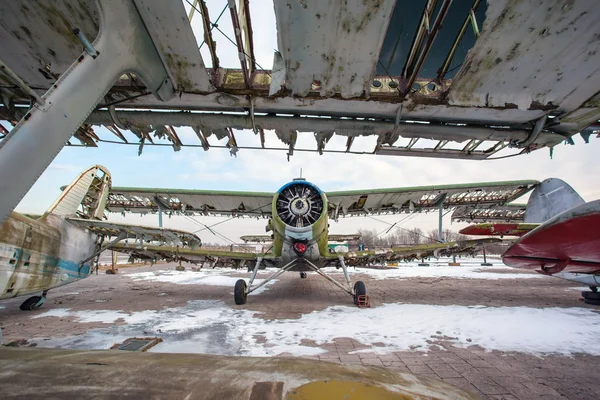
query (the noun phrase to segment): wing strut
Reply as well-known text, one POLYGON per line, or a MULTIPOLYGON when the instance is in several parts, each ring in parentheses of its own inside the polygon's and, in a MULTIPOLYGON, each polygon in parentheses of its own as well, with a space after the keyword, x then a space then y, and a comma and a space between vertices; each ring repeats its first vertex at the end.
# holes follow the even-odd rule
POLYGON ((115 244, 122 240, 126 239, 128 236, 127 232, 123 230, 121 230, 118 236, 110 242, 105 246, 100 246, 100 249, 99 249, 90 256, 82 261, 81 261, 79 265, 79 269, 81 269, 85 263, 91 260, 115 244))

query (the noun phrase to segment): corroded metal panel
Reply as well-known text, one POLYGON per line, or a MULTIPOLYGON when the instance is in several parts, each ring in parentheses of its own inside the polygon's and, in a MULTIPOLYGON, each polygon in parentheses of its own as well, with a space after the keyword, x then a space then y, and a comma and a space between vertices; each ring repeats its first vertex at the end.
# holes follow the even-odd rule
POLYGON ((343 2, 309 1, 274 1, 278 33, 278 46, 285 62, 286 72, 286 86, 294 95, 304 96, 310 91, 314 81, 320 81, 321 85, 320 95, 329 97, 338 92, 344 98, 357 97, 369 92, 380 51, 396 0, 351 0, 343 2))
MULTIPOLYGON (((42 93, 49 88, 83 51, 81 44, 72 32, 75 27, 79 28, 91 42, 98 35, 99 23, 99 13, 95 0, 79 0, 75 1, 0 1, 0 32, 1 54, 2 60, 26 82, 34 88, 43 88, 42 93)), ((0 83, 4 83, 2 74, 0 74, 0 83)))
POLYGON ((486 107, 500 107, 513 106, 524 110, 540 106, 552 108, 559 105, 562 110, 573 111, 600 90, 600 53, 598 49, 600 33, 597 3, 593 0, 579 0, 564 2, 529 0, 500 0, 490 2, 481 34, 474 46, 470 51, 450 90, 449 99, 451 105, 486 107), (581 86, 582 78, 586 83, 581 86))
POLYGON ((157 0, 135 0, 137 8, 164 64, 170 75, 177 91, 208 92, 214 90, 206 70, 184 8, 182 2, 157 0))

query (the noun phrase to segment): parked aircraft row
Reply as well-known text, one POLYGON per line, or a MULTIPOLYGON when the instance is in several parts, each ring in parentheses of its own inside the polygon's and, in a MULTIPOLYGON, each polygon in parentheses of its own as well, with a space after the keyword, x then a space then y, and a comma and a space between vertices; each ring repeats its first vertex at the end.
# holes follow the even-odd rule
MULTIPOLYGON (((200 239, 192 233, 176 230, 115 223, 103 220, 110 194, 136 193, 140 192, 160 194, 184 192, 169 189, 120 188, 111 192, 111 176, 106 168, 96 165, 85 170, 67 187, 44 214, 36 219, 13 212, 0 228, 0 299, 36 294, 22 302, 21 309, 28 310, 38 308, 44 303, 48 290, 89 276, 94 261, 102 251, 110 249, 141 259, 199 262, 220 260, 246 267, 253 272, 248 282, 240 278, 235 284, 234 299, 236 304, 246 304, 248 294, 287 271, 298 271, 303 278, 308 271, 314 271, 348 293, 358 303, 367 292, 363 281, 352 282, 346 267, 384 261, 419 259, 433 256, 474 254, 487 244, 499 242, 498 238, 489 238, 336 254, 329 251, 329 218, 335 208, 328 202, 328 195, 313 184, 303 179, 296 179, 284 185, 276 193, 208 192, 214 204, 224 204, 233 199, 242 205, 231 211, 237 214, 256 213, 256 208, 242 206, 263 201, 270 197, 270 207, 260 206, 262 214, 268 217, 267 231, 272 231, 272 249, 267 253, 253 253, 202 249, 200 239), (259 284, 253 284, 258 270, 272 266, 278 270, 259 284), (345 282, 339 282, 322 271, 327 267, 342 268, 345 282), (134 239, 134 243, 124 243, 124 239, 134 239)), ((600 273, 600 259, 594 251, 600 244, 598 236, 592 227, 600 220, 600 201, 585 203, 569 185, 557 179, 543 182, 533 192, 528 204, 526 222, 538 221, 540 226, 528 225, 528 230, 503 256, 505 263, 520 268, 538 268, 545 274, 572 272, 594 276, 600 273)), ((413 193, 431 193, 444 198, 447 193, 458 190, 456 185, 430 187, 382 189, 370 192, 382 198, 413 193)), ((463 231, 472 234, 508 234, 493 225, 476 225, 463 231)), ((357 198, 353 205, 359 202, 365 203, 366 196, 357 196, 358 191, 330 193, 333 199, 357 198)), ((460 190, 467 192, 476 188, 494 188, 506 186, 506 182, 460 185, 460 190)), ((184 191, 191 204, 195 197, 207 197, 207 191, 184 191)), ((223 214, 223 210, 211 206, 205 201, 204 214, 223 214)), ((589 284, 593 290, 586 299, 595 302, 597 284, 589 284)))

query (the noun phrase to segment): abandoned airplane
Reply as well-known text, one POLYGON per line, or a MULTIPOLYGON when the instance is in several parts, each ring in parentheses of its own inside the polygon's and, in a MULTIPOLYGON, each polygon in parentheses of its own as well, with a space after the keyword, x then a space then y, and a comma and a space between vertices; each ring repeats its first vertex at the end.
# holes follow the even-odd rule
POLYGON ((40 293, 25 300, 19 308, 26 310, 39 308, 45 301, 48 290, 89 276, 93 270, 92 261, 103 251, 119 241, 127 238, 168 242, 193 248, 200 246, 200 240, 197 236, 181 231, 122 224, 109 223, 102 220, 111 183, 111 176, 104 167, 96 165, 85 170, 64 190, 58 198, 42 216, 34 218, 13 211, 0 227, 0 299, 40 293), (109 243, 103 244, 107 237, 115 237, 109 243))

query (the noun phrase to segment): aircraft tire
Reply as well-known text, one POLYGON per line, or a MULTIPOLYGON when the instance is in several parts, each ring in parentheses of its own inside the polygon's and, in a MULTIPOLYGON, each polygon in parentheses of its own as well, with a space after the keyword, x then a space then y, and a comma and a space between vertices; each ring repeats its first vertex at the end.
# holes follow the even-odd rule
POLYGON ((247 286, 245 280, 241 279, 236 282, 234 289, 234 296, 235 304, 238 305, 242 305, 246 303, 247 297, 246 290, 247 286))
POLYGON ((596 300, 600 300, 600 293, 596 292, 587 291, 583 291, 582 293, 582 297, 585 299, 596 300))
POLYGON ((20 310, 28 311, 33 310, 36 304, 41 300, 41 296, 32 296, 23 302, 20 306, 20 310))
POLYGON ((306 279, 307 277, 307 276, 306 272, 300 272, 300 278, 302 279, 306 279))
POLYGON ((596 305, 600 305, 600 299, 592 299, 584 298, 584 302, 585 304, 596 305))
POLYGON ((363 281, 357 281, 354 285, 354 289, 355 293, 354 298, 354 303, 358 305, 358 297, 361 295, 366 295, 366 287, 363 281))

